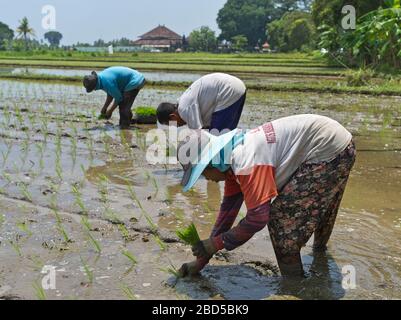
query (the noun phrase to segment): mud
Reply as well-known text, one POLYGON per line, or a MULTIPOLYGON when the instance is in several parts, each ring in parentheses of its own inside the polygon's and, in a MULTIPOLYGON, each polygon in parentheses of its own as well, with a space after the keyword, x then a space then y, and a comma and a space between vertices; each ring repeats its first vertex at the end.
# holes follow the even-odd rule
MULTIPOLYGON (((181 175, 178 167, 155 167, 146 163, 144 136, 151 126, 133 126, 131 130, 121 131, 117 128, 118 113, 108 122, 97 121, 97 115, 104 98, 102 94, 85 95, 79 86, 71 85, 0 81, 0 299, 35 299, 42 296, 35 286, 44 276, 41 272, 44 265, 56 267, 56 290, 45 290, 46 299, 338 299, 401 299, 401 166, 401 98, 289 93, 250 93, 240 127, 251 128, 275 118, 298 113, 317 113, 330 116, 340 121, 354 134, 358 150, 358 159, 350 180, 327 254, 313 257, 309 243, 303 251, 303 260, 307 274, 306 279, 283 279, 279 273, 267 230, 262 231, 240 249, 217 255, 199 277, 192 279, 176 279, 164 270, 173 264, 176 268, 192 259, 190 249, 178 241, 174 233, 176 228, 194 221, 202 237, 208 237, 222 198, 222 186, 201 180, 193 192, 184 195, 179 184, 181 175), (354 266, 356 273, 356 288, 348 290, 342 288, 342 273, 344 266, 354 266)), ((156 105, 163 100, 176 101, 181 91, 145 89, 138 98, 137 105, 156 105)), ((240 216, 246 214, 243 207, 240 216)))

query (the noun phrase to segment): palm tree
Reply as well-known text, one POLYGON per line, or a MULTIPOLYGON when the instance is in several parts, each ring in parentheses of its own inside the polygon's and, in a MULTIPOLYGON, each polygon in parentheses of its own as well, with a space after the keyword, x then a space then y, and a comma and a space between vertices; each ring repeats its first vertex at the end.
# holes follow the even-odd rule
POLYGON ((16 31, 17 31, 19 37, 23 38, 25 43, 25 50, 27 50, 28 46, 28 40, 29 36, 35 36, 35 32, 33 28, 30 27, 27 17, 24 17, 20 22, 20 24, 16 31))

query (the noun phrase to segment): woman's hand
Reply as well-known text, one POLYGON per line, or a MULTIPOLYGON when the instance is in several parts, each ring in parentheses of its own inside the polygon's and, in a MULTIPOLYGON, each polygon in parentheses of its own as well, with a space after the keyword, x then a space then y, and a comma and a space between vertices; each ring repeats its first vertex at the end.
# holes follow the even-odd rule
POLYGON ((192 248, 193 255, 199 258, 206 259, 210 260, 213 255, 218 251, 215 246, 212 240, 213 239, 206 239, 208 240, 200 241, 195 245, 192 248))
POLYGON ((184 263, 178 272, 179 273, 179 277, 190 277, 194 276, 199 275, 201 270, 209 263, 209 259, 205 259, 199 258, 198 259, 189 263, 184 263))
POLYGON ((191 277, 199 274, 202 269, 198 266, 197 261, 193 261, 193 262, 183 264, 181 268, 180 268, 178 272, 180 277, 184 278, 185 277, 191 277))

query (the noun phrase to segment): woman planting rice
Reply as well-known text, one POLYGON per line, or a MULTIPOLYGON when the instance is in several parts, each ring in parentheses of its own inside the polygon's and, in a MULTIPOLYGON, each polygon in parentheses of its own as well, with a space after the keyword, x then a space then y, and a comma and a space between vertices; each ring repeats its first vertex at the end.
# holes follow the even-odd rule
POLYGON ((264 125, 245 134, 237 130, 219 137, 213 136, 204 131, 198 131, 192 135, 190 142, 180 147, 178 157, 184 168, 183 186, 185 192, 192 188, 201 175, 212 181, 225 181, 225 192, 219 215, 209 239, 196 243, 192 248, 196 260, 181 267, 180 271, 183 276, 196 274, 206 266, 214 254, 222 249, 233 250, 247 242, 267 225, 282 275, 303 275, 303 270, 300 251, 314 233, 314 251, 324 251, 331 234, 350 172, 355 161, 356 153, 351 134, 337 122, 326 117, 315 115, 300 115, 280 119, 264 125), (245 218, 236 226, 232 228, 244 200, 248 211, 245 218), (192 143, 198 144, 200 148, 194 151, 191 147, 192 143))
POLYGON ((191 85, 180 98, 177 104, 165 103, 160 104, 157 111, 158 121, 164 125, 169 125, 173 123, 180 127, 186 125, 191 129, 208 129, 215 135, 220 135, 222 131, 227 129, 231 130, 236 129, 240 120, 246 99, 246 85, 239 79, 231 75, 222 73, 213 73, 202 77, 191 85))

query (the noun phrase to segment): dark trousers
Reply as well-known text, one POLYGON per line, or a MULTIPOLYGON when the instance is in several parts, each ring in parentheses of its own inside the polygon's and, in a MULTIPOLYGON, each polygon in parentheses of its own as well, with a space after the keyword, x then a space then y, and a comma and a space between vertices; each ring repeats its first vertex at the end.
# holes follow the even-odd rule
POLYGON ((130 126, 133 116, 132 110, 131 110, 136 98, 140 91, 143 87, 144 87, 145 83, 145 81, 141 86, 135 89, 125 92, 124 91, 123 100, 119 105, 120 121, 119 123, 121 128, 127 128, 130 126))

